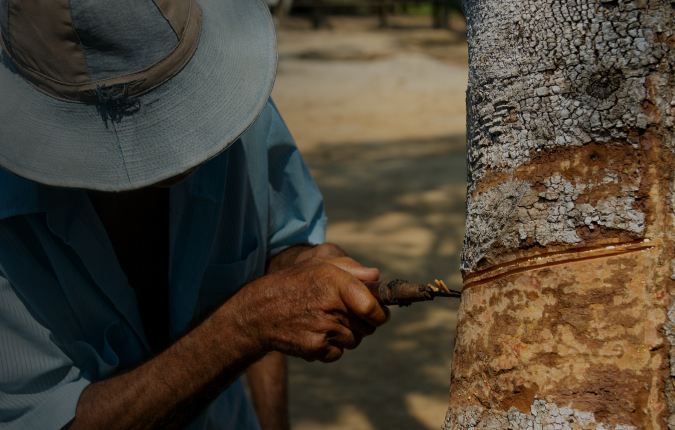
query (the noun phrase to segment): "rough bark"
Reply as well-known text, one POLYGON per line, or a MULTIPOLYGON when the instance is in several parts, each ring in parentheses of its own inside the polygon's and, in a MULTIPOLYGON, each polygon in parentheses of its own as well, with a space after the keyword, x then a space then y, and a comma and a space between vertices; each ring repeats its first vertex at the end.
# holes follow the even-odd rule
POLYGON ((465 0, 470 60, 469 86, 467 93, 468 160, 467 222, 462 261, 464 291, 458 319, 449 408, 443 429, 675 429, 675 321, 673 264, 675 252, 673 111, 674 99, 675 32, 673 4, 666 0, 465 0))

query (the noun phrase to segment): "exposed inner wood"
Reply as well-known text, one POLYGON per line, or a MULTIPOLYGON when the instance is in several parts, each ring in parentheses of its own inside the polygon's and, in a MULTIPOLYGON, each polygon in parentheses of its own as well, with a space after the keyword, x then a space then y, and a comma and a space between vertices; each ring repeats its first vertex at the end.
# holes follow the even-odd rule
POLYGON ((662 245, 662 240, 643 239, 624 243, 619 243, 612 245, 587 247, 562 251, 546 253, 531 257, 518 259, 467 275, 464 280, 462 291, 496 280, 500 278, 525 271, 578 261, 638 252, 662 245))

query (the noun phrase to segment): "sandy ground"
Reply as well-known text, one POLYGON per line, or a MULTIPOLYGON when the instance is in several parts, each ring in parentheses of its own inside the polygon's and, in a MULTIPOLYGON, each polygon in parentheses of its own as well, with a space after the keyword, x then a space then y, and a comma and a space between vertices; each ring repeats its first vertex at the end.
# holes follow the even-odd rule
MULTIPOLYGON (((329 220, 328 240, 340 244, 349 254, 366 265, 380 268, 383 279, 402 278, 421 283, 443 278, 450 288, 460 289, 459 258, 464 229, 465 167, 465 93, 467 78, 467 49, 460 17, 453 18, 451 31, 430 29, 429 18, 394 18, 392 30, 378 30, 376 18, 331 18, 331 29, 312 31, 301 21, 288 22, 278 31, 280 62, 273 96, 325 197, 329 220)), ((290 412, 294 430, 440 429, 447 408, 457 300, 439 299, 407 308, 393 309, 391 322, 336 363, 326 364, 290 359, 290 412)))

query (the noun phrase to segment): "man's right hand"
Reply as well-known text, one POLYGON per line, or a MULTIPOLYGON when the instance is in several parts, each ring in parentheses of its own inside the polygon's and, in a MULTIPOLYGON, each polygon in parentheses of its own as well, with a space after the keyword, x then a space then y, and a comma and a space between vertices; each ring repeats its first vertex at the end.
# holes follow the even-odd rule
POLYGON ((355 349, 364 337, 389 320, 389 310, 378 303, 365 286, 351 273, 363 273, 365 268, 347 256, 323 261, 312 258, 298 263, 289 268, 263 277, 246 286, 230 299, 222 309, 234 310, 243 317, 237 319, 238 329, 257 342, 265 352, 274 350, 311 361, 331 362, 341 358, 344 349, 355 349))

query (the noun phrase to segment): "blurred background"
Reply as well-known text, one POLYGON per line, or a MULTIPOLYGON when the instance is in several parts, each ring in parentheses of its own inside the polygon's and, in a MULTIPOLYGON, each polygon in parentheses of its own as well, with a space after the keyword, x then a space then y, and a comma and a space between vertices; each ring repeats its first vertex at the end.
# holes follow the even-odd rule
MULTIPOLYGON (((329 219, 327 240, 343 247, 350 256, 370 267, 379 267, 382 279, 400 278, 422 283, 443 279, 450 288, 460 289, 459 257, 464 231, 466 177, 465 154, 465 97, 468 69, 464 19, 456 1, 406 3, 397 1, 333 0, 268 0, 277 26, 279 49, 279 69, 272 95, 324 196, 329 219)), ((405 308, 392 309, 392 320, 354 351, 347 351, 341 360, 333 364, 309 363, 293 358, 289 360, 290 413, 293 430, 414 430, 441 429, 447 407, 457 305, 457 299, 439 299, 405 308)))

